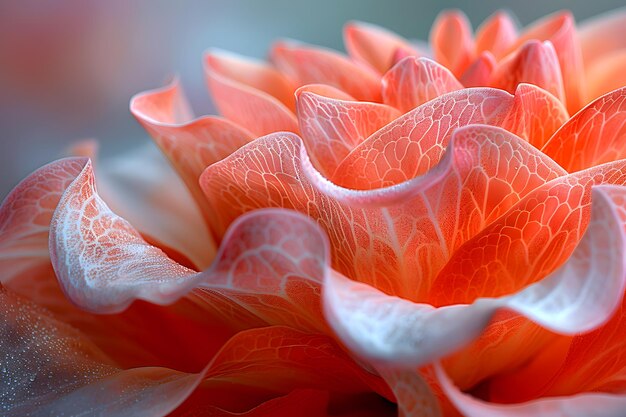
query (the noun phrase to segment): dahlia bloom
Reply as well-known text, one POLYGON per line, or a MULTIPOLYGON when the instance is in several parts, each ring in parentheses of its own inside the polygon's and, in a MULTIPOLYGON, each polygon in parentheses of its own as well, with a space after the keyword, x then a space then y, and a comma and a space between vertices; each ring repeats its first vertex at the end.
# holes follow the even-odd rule
POLYGON ((431 30, 430 46, 419 47, 386 30, 357 22, 345 26, 347 55, 293 42, 278 42, 272 49, 270 63, 257 62, 216 50, 204 58, 208 84, 220 115, 194 119, 177 82, 133 97, 130 109, 172 165, 153 152, 143 150, 97 163, 94 143, 79 143, 71 157, 55 161, 30 175, 9 194, 0 208, 0 358, 0 406, 4 415, 206 416, 376 416, 389 415, 416 416, 621 416, 626 408, 626 310, 623 304, 626 284, 626 80, 623 30, 626 18, 623 12, 585 24, 578 33, 569 13, 552 15, 520 32, 505 13, 494 14, 473 36, 466 18, 458 12, 443 13, 431 30))

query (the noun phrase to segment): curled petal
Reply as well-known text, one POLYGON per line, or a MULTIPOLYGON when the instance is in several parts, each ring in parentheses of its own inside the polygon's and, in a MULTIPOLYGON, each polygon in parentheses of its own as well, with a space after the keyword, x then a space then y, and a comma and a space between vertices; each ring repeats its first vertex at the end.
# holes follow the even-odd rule
POLYGON ((569 120, 569 116, 562 102, 545 90, 532 84, 521 83, 517 87, 514 98, 513 106, 506 120, 501 127, 525 139, 535 147, 541 149, 549 141, 552 136, 563 124, 569 120))
POLYGON ((434 282, 430 302, 435 305, 444 305, 473 302, 477 297, 490 296, 495 297, 515 292, 550 273, 570 256, 589 222, 590 204, 592 186, 606 184, 626 185, 626 159, 555 179, 530 192, 504 214, 467 242, 455 252, 434 282))
POLYGON ((54 211, 64 191, 80 173, 87 162, 87 158, 68 158, 53 162, 37 170, 15 187, 2 203, 0 210, 0 282, 5 285, 15 278, 32 274, 34 269, 49 266, 49 255, 47 246, 49 226, 54 211))
POLYGON ((504 91, 486 88, 465 89, 443 95, 418 107, 376 132, 353 150, 339 166, 332 180, 336 183, 347 188, 360 189, 371 189, 394 185, 424 173, 437 164, 454 130, 459 127, 475 123, 499 125, 509 112, 513 98, 504 91))
POLYGON ((360 101, 369 101, 380 102, 380 76, 368 66, 358 64, 336 52, 319 48, 297 44, 292 42, 281 42, 274 45, 271 54, 272 61, 280 71, 286 74, 295 81, 297 85, 321 83, 330 85, 344 91, 360 101))
POLYGON ((531 40, 548 41, 552 44, 556 53, 561 71, 567 109, 572 114, 582 107, 586 99, 586 87, 584 81, 582 54, 576 31, 575 19, 570 12, 563 11, 555 13, 537 21, 531 25, 520 35, 515 46, 516 48, 531 40))
POLYGON ((314 225, 295 214, 278 211, 261 211, 242 218, 225 237, 221 248, 211 268, 201 273, 196 273, 171 260, 159 249, 148 244, 128 222, 113 213, 96 193, 90 163, 67 190, 56 211, 51 225, 50 242, 52 262, 62 287, 72 301, 87 310, 103 313, 120 312, 136 299, 142 299, 158 304, 172 303, 195 287, 200 287, 211 301, 211 293, 218 293, 226 315, 235 320, 235 312, 245 306, 244 310, 267 322, 274 323, 297 323, 301 326, 320 327, 319 308, 315 301, 318 296, 322 269, 326 256, 323 238, 314 225), (300 236, 311 234, 310 238, 303 241, 300 236), (232 312, 226 314, 228 306, 232 312))
POLYGON ((598 98, 581 110, 565 123, 554 135, 544 147, 542 151, 551 157, 569 172, 577 171, 603 163, 626 157, 626 86, 598 98))
POLYGON ((336 273, 327 275, 323 295, 325 313, 331 326, 346 345, 360 356, 376 362, 405 368, 427 364, 452 352, 471 341, 481 333, 497 310, 504 308, 511 309, 556 332, 574 334, 594 329, 606 322, 621 302, 626 286, 626 235, 623 223, 610 199, 601 188, 594 191, 594 208, 589 228, 572 257, 559 269, 541 281, 512 295, 500 298, 482 298, 470 305, 457 305, 435 308, 428 304, 418 304, 385 294, 367 285, 352 281, 336 273))
POLYGON ((414 56, 418 54, 413 49, 412 45, 405 39, 396 34, 376 25, 360 22, 350 22, 344 26, 344 42, 349 55, 356 60, 366 63, 370 65, 381 73, 385 73, 394 63, 394 54, 399 49, 414 56))
POLYGON ((352 149, 377 130, 397 118, 401 114, 394 108, 383 104, 340 99, 330 96, 319 95, 311 91, 309 86, 305 86, 297 91, 297 113, 302 136, 313 160, 322 173, 328 176, 332 176, 337 166, 352 149))
POLYGON ((492 73, 491 78, 490 85, 496 88, 500 88, 513 93, 517 87, 518 84, 523 83, 533 84, 546 90, 565 103, 565 96, 561 71, 555 50, 550 42, 541 42, 532 40, 528 42, 521 47, 512 55, 504 59, 492 73))
POLYGON ((430 34, 430 42, 434 55, 435 60, 442 65, 451 70, 455 76, 460 77, 468 67, 473 59, 475 47, 472 35, 471 26, 466 16, 461 11, 455 10, 442 12, 438 17, 432 27, 430 34))
POLYGON ((621 416, 626 405, 626 396, 622 395, 597 393, 586 393, 564 397, 548 398, 517 404, 498 404, 484 402, 462 392, 454 385, 441 366, 437 366, 437 374, 445 393, 460 412, 469 417, 513 417, 528 416, 551 417, 616 417, 621 416))
POLYGON ((223 116, 246 129, 256 135, 262 135, 276 131, 298 131, 297 121, 293 112, 294 107, 293 88, 290 82, 276 70, 266 64, 254 61, 228 53, 214 50, 205 55, 205 73, 209 88, 216 106, 223 116))
POLYGON ((331 183, 312 167, 300 138, 293 135, 277 134, 261 138, 244 147, 227 159, 209 167, 201 177, 201 187, 226 225, 245 212, 262 207, 280 207, 293 209, 307 214, 319 222, 331 239, 333 266, 351 277, 369 282, 381 289, 413 299, 424 298, 432 278, 455 249, 485 226, 486 219, 502 214, 521 197, 546 181, 564 174, 558 166, 524 141, 501 129, 487 126, 473 126, 455 131, 456 140, 440 164, 425 175, 393 187, 361 191, 346 189, 331 183))
POLYGON ((383 101, 405 113, 424 103, 447 93, 464 88, 448 69, 427 58, 408 57, 403 59, 386 72, 382 80, 382 89, 383 101))

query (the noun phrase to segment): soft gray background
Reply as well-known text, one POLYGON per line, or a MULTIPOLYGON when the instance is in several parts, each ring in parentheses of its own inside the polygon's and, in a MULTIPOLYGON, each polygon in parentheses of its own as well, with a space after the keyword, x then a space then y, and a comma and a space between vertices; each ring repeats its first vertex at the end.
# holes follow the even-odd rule
POLYGON ((407 37, 426 39, 431 24, 439 11, 448 8, 459 8, 465 11, 475 27, 495 10, 505 8, 513 12, 523 26, 548 13, 565 8, 572 10, 578 21, 624 5, 624 0, 544 0, 467 2, 458 0, 434 1, 317 0, 309 1, 271 0, 137 1, 39 0, 0 0, 0 199, 22 178, 39 166, 62 155, 67 146, 79 139, 99 138, 103 155, 112 155, 147 140, 147 136, 128 113, 128 101, 134 93, 160 86, 170 75, 179 74, 198 115, 212 112, 202 75, 201 55, 209 47, 218 47, 255 57, 264 57, 273 39, 287 37, 342 50, 342 24, 351 19, 375 23, 390 28, 407 37))

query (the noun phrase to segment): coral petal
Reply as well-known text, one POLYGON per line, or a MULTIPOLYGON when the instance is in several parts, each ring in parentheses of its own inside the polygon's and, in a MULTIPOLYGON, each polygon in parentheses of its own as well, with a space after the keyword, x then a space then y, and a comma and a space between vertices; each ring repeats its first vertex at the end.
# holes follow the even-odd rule
POLYGON ((361 357, 376 363, 399 366, 405 369, 430 363, 456 350, 479 336, 497 310, 505 308, 517 312, 553 331, 566 334, 575 334, 594 329, 606 323, 621 303, 626 285, 626 236, 624 224, 610 198, 600 187, 594 190, 594 207, 589 228, 573 255, 564 265, 542 281, 511 295, 500 298, 482 298, 469 305, 463 304, 437 308, 427 304, 418 304, 385 294, 365 284, 354 282, 336 273, 327 275, 323 295, 325 313, 329 323, 343 342, 361 357))
POLYGON ((569 116, 562 102, 545 90, 532 84, 521 83, 517 87, 514 98, 513 107, 507 119, 503 124, 502 127, 529 141, 536 148, 541 149, 549 141, 552 136, 563 124, 569 120, 569 116))
POLYGON ((312 159, 321 172, 329 177, 333 175, 337 166, 352 149, 377 130, 401 115, 395 108, 382 104, 367 102, 343 100, 316 94, 307 87, 297 90, 297 109, 298 119, 303 138, 308 149, 312 159))
POLYGON ((526 83, 533 84, 546 90, 565 103, 565 95, 561 71, 556 53, 551 43, 532 40, 523 45, 513 54, 501 61, 491 76, 490 86, 500 88, 512 93, 516 90, 518 83, 526 83))
POLYGON ((442 12, 438 17, 432 27, 430 34, 430 41, 435 60, 442 65, 449 69, 455 76, 460 77, 469 66, 474 57, 474 42, 472 36, 471 26, 466 16, 461 11, 455 10, 442 12))
POLYGON ((208 168, 199 180, 203 189, 226 225, 245 212, 262 207, 285 207, 305 213, 317 220, 330 237, 334 268, 351 277, 365 280, 386 291, 413 299, 424 298, 431 279, 453 250, 484 227, 486 218, 500 215, 525 194, 547 181, 566 173, 553 162, 522 140, 499 128, 484 126, 470 126, 456 131, 456 141, 438 167, 423 176, 390 188, 360 191, 345 189, 331 183, 312 167, 300 139, 294 135, 278 134, 267 136, 245 146, 230 157, 208 168))
POLYGON ((551 157, 569 172, 573 172, 607 162, 619 159, 626 158, 626 86, 599 98, 582 109, 564 124, 554 135, 544 147, 542 151, 551 157))
POLYGON ((510 48, 514 44, 517 37, 517 30, 516 25, 511 17, 506 12, 498 11, 488 18, 483 23, 476 31, 476 52, 481 53, 485 51, 489 52, 498 59, 502 57, 510 48))
POLYGON ((427 58, 407 57, 392 67, 384 76, 382 80, 382 89, 383 101, 405 113, 424 103, 447 93, 464 88, 448 69, 427 58))
MULTIPOLYGON (((349 55, 356 60, 366 63, 370 65, 381 73, 385 73, 394 63, 394 54, 399 48, 406 53, 414 49, 407 40, 388 30, 372 24, 360 22, 350 22, 344 26, 344 42, 349 55)), ((411 53, 417 55, 416 50, 411 53)))
POLYGON ((336 52, 315 47, 302 45, 290 42, 281 42, 274 45, 271 54, 272 61, 280 71, 286 74, 295 81, 297 85, 320 83, 331 85, 344 91, 360 101, 369 101, 380 102, 381 97, 380 88, 380 76, 370 67, 356 63, 336 52))
POLYGON ((424 173, 437 164, 454 130, 459 127, 477 123, 499 125, 507 115, 513 102, 513 97, 503 91, 487 88, 465 89, 443 95, 418 107, 376 132, 353 150, 339 166, 332 180, 336 183, 347 188, 360 189, 371 189, 394 185, 424 173))
POLYGON ((292 110, 294 108, 293 89, 290 82, 279 73, 268 65, 221 51, 212 51, 205 56, 205 75, 215 103, 220 113, 225 117, 256 135, 262 135, 276 131, 298 131, 297 122, 292 110))
POLYGON ((463 74, 460 80, 465 87, 484 87, 489 85, 493 72, 497 66, 496 58, 488 51, 483 51, 474 61, 463 74))
POLYGON ((582 22, 579 24, 578 37, 580 42, 584 64, 586 69, 593 65, 596 65, 599 60, 614 53, 626 48, 626 8, 611 11, 582 22))

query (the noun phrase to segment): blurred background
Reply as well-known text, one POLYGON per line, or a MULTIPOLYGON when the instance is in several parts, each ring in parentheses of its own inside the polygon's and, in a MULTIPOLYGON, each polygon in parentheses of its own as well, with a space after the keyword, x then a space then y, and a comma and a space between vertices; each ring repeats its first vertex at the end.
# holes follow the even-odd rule
POLYGON ((173 75, 179 74, 197 115, 214 112, 203 80, 201 60, 203 51, 210 47, 217 47, 254 57, 264 57, 273 39, 291 38, 342 50, 342 25, 349 20, 360 20, 382 25, 412 39, 427 39, 430 26, 439 12, 447 8, 460 8, 467 14, 474 27, 499 8, 509 9, 523 26, 546 14, 564 8, 572 10, 578 21, 624 5, 624 0, 545 0, 505 1, 487 0, 472 2, 457 0, 420 1, 342 0, 209 0, 199 1, 121 0, 0 0, 0 198, 4 197, 19 180, 38 167, 63 155, 67 147, 79 139, 98 138, 103 158, 150 140, 128 112, 128 101, 134 93, 160 86, 173 75))

